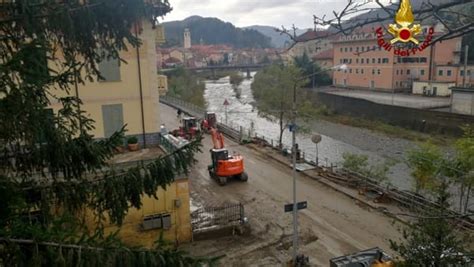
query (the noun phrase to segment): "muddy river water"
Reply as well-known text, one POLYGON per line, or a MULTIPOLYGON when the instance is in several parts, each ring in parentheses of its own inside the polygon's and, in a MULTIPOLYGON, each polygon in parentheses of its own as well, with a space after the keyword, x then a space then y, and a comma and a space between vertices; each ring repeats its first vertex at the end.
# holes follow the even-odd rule
MULTIPOLYGON (((403 162, 403 152, 391 153, 383 150, 384 144, 375 144, 372 137, 363 133, 358 133, 357 141, 351 142, 351 133, 352 129, 342 125, 332 124, 328 127, 321 129, 325 123, 321 125, 313 127, 313 133, 318 133, 323 137, 317 148, 319 162, 326 165, 335 164, 337 165, 341 163, 343 153, 347 152, 349 153, 364 154, 368 156, 371 163, 379 163, 389 159, 397 161, 390 169, 389 178, 391 184, 404 189, 408 189, 412 188, 412 181, 409 172, 408 166, 403 162), (345 131, 345 138, 341 138, 341 131, 345 131)), ((254 100, 251 89, 252 79, 245 79, 239 87, 241 94, 239 100, 229 81, 229 77, 225 77, 216 81, 206 81, 205 99, 207 103, 207 110, 216 112, 220 122, 225 122, 226 116, 224 101, 226 98, 229 104, 227 107, 227 123, 236 128, 240 126, 249 129, 253 126, 254 132, 259 136, 265 136, 266 139, 272 139, 276 145, 279 134, 279 126, 277 121, 272 121, 258 114, 257 110, 251 104, 254 100)), ((316 160, 316 145, 312 143, 310 134, 305 135, 301 134, 297 136, 297 144, 305 154, 306 159, 312 160, 316 160)), ((291 147, 291 134, 287 129, 283 136, 283 142, 286 147, 291 147)))

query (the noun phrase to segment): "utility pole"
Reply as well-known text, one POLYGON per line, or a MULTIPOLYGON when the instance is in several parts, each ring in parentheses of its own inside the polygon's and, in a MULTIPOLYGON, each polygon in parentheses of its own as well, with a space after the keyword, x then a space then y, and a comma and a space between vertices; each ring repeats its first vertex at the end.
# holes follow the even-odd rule
POLYGON ((293 249, 292 253, 293 265, 296 265, 296 261, 298 253, 298 233, 297 218, 298 206, 296 194, 296 178, 297 174, 296 169, 296 132, 297 128, 296 123, 297 110, 296 101, 296 90, 299 82, 303 81, 304 79, 311 78, 316 75, 326 71, 339 69, 343 70, 347 70, 347 64, 343 64, 341 65, 337 65, 329 69, 322 70, 318 72, 305 76, 295 80, 293 87, 292 119, 291 126, 290 128, 292 133, 292 165, 293 187, 293 201, 292 205, 293 225, 293 249))
POLYGON ((469 46, 467 45, 465 46, 464 61, 464 65, 463 70, 464 74, 462 80, 462 87, 465 88, 466 86, 467 67, 468 55, 469 46))
POLYGON ((296 92, 297 82, 295 82, 293 90, 292 116, 292 162, 293 166, 292 170, 293 182, 293 236, 293 265, 297 264, 296 263, 297 253, 298 242, 297 211, 296 185, 296 152, 297 154, 296 147, 296 92))

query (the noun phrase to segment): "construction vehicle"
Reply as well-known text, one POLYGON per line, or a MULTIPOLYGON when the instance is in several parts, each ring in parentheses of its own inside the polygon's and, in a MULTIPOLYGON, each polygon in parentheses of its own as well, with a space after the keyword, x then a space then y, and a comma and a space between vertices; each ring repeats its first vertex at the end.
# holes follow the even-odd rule
POLYGON ((217 118, 215 112, 207 112, 204 114, 204 118, 201 124, 201 129, 207 133, 209 133, 212 128, 218 129, 217 128, 217 118))
POLYGON ((198 127, 197 120, 195 117, 186 117, 182 119, 182 126, 179 127, 179 129, 172 130, 172 134, 177 137, 181 137, 190 140, 194 139, 196 135, 198 135, 200 131, 198 127))
POLYGON ((236 178, 242 181, 246 182, 248 179, 248 175, 244 170, 243 157, 240 155, 229 155, 228 150, 224 146, 224 142, 222 134, 215 129, 216 128, 211 128, 210 132, 211 134, 214 148, 210 150, 211 156, 211 165, 208 166, 209 176, 214 179, 221 185, 225 185, 232 178, 236 178))

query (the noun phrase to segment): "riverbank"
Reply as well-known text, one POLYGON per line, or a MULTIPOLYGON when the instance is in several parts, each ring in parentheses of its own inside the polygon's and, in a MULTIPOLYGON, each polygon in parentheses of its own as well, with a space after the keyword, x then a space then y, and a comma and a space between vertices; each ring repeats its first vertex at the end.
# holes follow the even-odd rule
POLYGON ((435 133, 431 134, 428 134, 403 128, 404 127, 395 126, 382 122, 374 120, 370 120, 344 115, 334 114, 332 115, 320 115, 319 120, 345 126, 349 126, 353 128, 364 129, 370 132, 379 134, 389 138, 396 138, 418 143, 426 142, 428 141, 435 144, 443 146, 449 146, 456 140, 451 136, 443 135, 435 133))

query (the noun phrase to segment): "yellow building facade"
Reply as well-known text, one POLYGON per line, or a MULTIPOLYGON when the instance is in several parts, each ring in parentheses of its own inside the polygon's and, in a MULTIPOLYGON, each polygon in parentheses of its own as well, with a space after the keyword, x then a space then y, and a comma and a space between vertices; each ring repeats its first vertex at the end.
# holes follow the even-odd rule
MULTIPOLYGON (((138 37, 143 41, 138 50, 130 46, 128 50, 120 53, 121 58, 127 62, 121 62, 117 59, 106 60, 98 63, 99 70, 104 79, 99 81, 89 82, 85 84, 78 84, 77 92, 71 89, 69 95, 79 97, 82 101, 81 110, 85 111, 88 116, 95 121, 95 128, 91 133, 97 138, 108 137, 125 125, 127 130, 126 136, 136 136, 141 144, 158 144, 160 119, 159 112, 159 95, 158 88, 156 43, 157 35, 161 34, 160 28, 153 29, 149 22, 144 22, 138 37)), ((51 107, 55 113, 63 106, 52 100, 51 107)), ((57 91, 56 96, 66 96, 65 91, 57 91)))
MULTIPOLYGON (((153 247, 154 243, 159 239, 163 232, 163 238, 175 245, 192 241, 192 232, 190 212, 190 206, 189 183, 187 178, 177 178, 174 182, 169 185, 165 191, 160 187, 157 193, 158 199, 146 196, 142 196, 142 207, 138 210, 134 208, 129 209, 128 213, 124 219, 123 224, 119 226, 111 224, 105 226, 105 234, 111 234, 118 231, 118 236, 126 245, 133 246, 139 246, 149 248, 153 247)), ((94 228, 94 216, 90 211, 85 218, 90 230, 94 228)))

